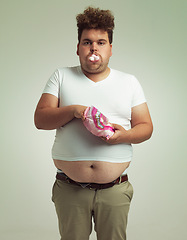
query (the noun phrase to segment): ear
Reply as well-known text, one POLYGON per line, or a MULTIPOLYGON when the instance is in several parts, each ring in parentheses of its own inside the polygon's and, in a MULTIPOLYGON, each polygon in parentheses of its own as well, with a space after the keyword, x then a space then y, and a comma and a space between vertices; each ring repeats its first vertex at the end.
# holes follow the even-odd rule
POLYGON ((79 57, 79 42, 77 45, 77 51, 76 52, 79 57))
POLYGON ((112 44, 110 44, 110 58, 112 55, 112 44))

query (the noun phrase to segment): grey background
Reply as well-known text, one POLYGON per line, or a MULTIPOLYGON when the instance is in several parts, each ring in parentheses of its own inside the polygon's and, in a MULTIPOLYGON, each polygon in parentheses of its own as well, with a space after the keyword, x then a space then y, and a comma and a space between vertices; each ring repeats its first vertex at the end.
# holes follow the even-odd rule
MULTIPOLYGON (((186 138, 187 134, 186 127, 186 63, 187 53, 186 46, 187 38, 186 29, 187 16, 186 18, 187 2, 180 0, 141 0, 120 0, 116 1, 110 0, 80 1, 40 0, 0 0, 0 48, 1 114, 1 150, 0 187, 1 191, 0 218, 0 240, 23 240, 52 240, 59 239, 56 215, 53 204, 50 200, 52 187, 56 170, 51 159, 51 148, 56 131, 39 131, 34 127, 33 120, 34 111, 44 86, 49 77, 57 67, 72 66, 80 64, 76 55, 77 33, 75 16, 90 5, 112 10, 115 16, 115 25, 113 49, 113 55, 110 62, 110 67, 135 75, 143 86, 150 110, 154 125, 154 133, 150 141, 134 146, 134 157, 128 173, 135 191, 129 216, 128 233, 128 240, 177 240, 187 240, 186 227, 187 212, 186 205, 187 200, 186 183, 186 138)), ((94 231, 91 236, 92 240, 96 239, 94 231)))

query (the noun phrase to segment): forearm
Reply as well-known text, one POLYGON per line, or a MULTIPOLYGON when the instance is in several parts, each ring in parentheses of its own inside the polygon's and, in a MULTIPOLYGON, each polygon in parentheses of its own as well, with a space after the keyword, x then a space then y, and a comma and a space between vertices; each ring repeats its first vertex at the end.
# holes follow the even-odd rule
POLYGON ((107 140, 104 138, 103 138, 107 143, 112 144, 126 143, 129 144, 135 144, 143 142, 147 140, 151 137, 153 129, 152 123, 151 122, 149 123, 142 123, 138 124, 130 129, 129 130, 125 130, 122 126, 117 124, 113 124, 113 126, 115 130, 114 135, 108 140, 107 140))
POLYGON ((124 134, 124 141, 126 141, 128 143, 137 144, 143 142, 147 140, 151 137, 153 131, 153 127, 152 124, 148 123, 142 123, 135 126, 131 129, 125 132, 128 134, 124 134))
POLYGON ((36 110, 34 119, 35 121, 35 126, 39 129, 47 130, 51 130, 56 129, 66 124, 71 121, 74 117, 74 105, 69 105, 71 106, 67 106, 58 108, 54 108, 50 107, 42 108, 36 110))

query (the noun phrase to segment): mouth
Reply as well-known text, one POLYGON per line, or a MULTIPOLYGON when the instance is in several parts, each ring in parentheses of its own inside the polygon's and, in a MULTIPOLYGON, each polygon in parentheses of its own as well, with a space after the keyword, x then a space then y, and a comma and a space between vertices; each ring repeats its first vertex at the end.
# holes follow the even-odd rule
POLYGON ((90 61, 93 62, 97 62, 101 59, 100 58, 98 55, 92 54, 89 58, 90 61))

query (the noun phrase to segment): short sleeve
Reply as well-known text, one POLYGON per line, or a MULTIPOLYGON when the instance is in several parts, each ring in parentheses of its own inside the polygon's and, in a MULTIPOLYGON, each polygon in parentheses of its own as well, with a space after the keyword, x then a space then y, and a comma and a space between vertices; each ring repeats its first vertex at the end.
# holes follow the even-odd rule
POLYGON ((57 69, 51 76, 47 82, 43 91, 43 93, 48 93, 53 95, 57 97, 58 98, 59 98, 59 94, 60 90, 61 80, 63 78, 61 78, 59 70, 57 69))
POLYGON ((143 89, 142 88, 142 87, 136 77, 133 76, 132 80, 133 88, 133 95, 132 100, 131 107, 134 107, 138 105, 146 102, 146 100, 143 89))

